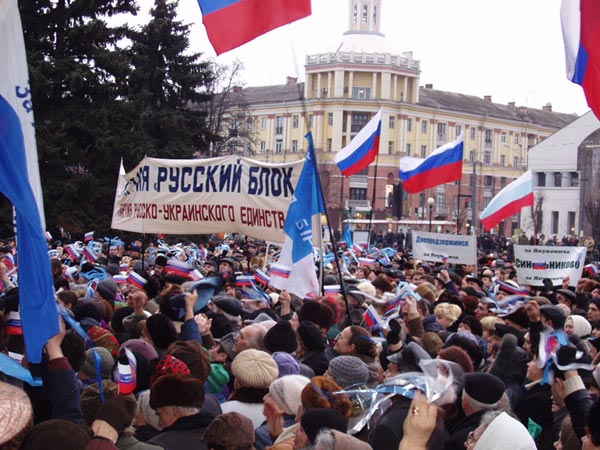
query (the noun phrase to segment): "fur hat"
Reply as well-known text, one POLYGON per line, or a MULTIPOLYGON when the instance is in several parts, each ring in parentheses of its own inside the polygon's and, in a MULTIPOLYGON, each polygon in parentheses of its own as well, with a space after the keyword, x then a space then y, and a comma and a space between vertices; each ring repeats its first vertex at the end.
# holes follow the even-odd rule
POLYGON ((302 344, 307 351, 314 351, 312 350, 323 351, 325 348, 325 343, 322 335, 320 331, 314 323, 309 321, 302 321, 299 326, 297 332, 302 344))
POLYGON ((334 358, 329 362, 328 374, 333 377, 336 383, 345 388, 356 385, 364 385, 367 383, 369 376, 369 368, 362 360, 355 356, 342 355, 334 358))
POLYGON ((167 350, 167 352, 186 364, 190 372, 190 376, 197 378, 204 382, 207 380, 211 372, 210 356, 208 352, 199 342, 189 340, 187 341, 176 341, 171 344, 167 350))
POLYGON ((323 428, 335 429, 343 433, 346 433, 348 425, 348 420, 342 413, 335 409, 315 408, 311 408, 304 412, 301 419, 301 425, 307 436, 310 443, 313 444, 318 432, 323 428))
POLYGON ((100 359, 101 373, 102 380, 110 380, 115 360, 109 351, 103 347, 95 347, 85 351, 83 364, 81 364, 80 371, 89 378, 95 379, 97 378, 96 361, 96 353, 100 359))
POLYGON ((278 377, 279 371, 277 364, 271 355, 263 351, 252 349, 247 349, 238 354, 233 361, 231 370, 233 375, 239 383, 246 387, 255 388, 268 388, 271 383, 278 377))
POLYGON ((298 362, 291 354, 284 352, 275 352, 272 356, 278 366, 279 370, 279 377, 290 375, 295 375, 299 374, 300 370, 300 366, 298 362))
POLYGON ((254 426, 251 420, 247 417, 236 412, 229 412, 218 416, 213 420, 207 428, 204 434, 203 439, 209 448, 215 446, 227 448, 239 448, 247 446, 253 446, 255 439, 254 426))
POLYGON ((33 415, 33 411, 31 403, 26 393, 21 389, 4 382, 0 382, 0 444, 4 444, 15 437, 31 423, 33 415))
POLYGON ((42 422, 34 426, 27 434, 20 448, 22 450, 45 450, 50 449, 73 450, 78 450, 85 449, 91 439, 86 430, 82 427, 68 420, 56 419, 50 419, 42 422))
POLYGON ((152 385, 150 393, 150 407, 155 410, 160 407, 169 406, 194 407, 201 408, 204 402, 204 384, 201 380, 181 375, 169 374, 161 377, 152 385))
POLYGON ((276 323, 266 334, 264 338, 264 347, 271 353, 279 352, 294 353, 297 349, 297 341, 296 334, 292 328, 290 322, 286 320, 276 323))
POLYGON ((271 396, 283 411, 288 415, 296 415, 299 407, 301 404, 301 394, 303 389, 311 380, 301 375, 287 375, 273 381, 269 387, 269 392, 271 396))

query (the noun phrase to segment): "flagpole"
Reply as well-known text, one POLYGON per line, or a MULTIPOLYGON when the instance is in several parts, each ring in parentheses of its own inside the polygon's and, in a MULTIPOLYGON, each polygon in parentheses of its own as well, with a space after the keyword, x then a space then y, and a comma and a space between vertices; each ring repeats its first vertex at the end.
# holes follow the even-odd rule
POLYGON ((368 228, 369 234, 369 246, 371 246, 371 242, 372 224, 373 216, 375 212, 376 190, 377 179, 378 167, 379 152, 378 151, 375 166, 374 174, 373 191, 371 209, 368 228))

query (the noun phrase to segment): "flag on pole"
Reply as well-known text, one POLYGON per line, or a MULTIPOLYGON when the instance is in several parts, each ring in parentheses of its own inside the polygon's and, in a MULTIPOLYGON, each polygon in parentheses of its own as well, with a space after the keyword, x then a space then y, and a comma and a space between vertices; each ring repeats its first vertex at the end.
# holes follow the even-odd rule
POLYGON ((320 233, 321 229, 313 230, 313 217, 325 211, 314 152, 314 145, 310 131, 306 136, 308 143, 308 152, 288 210, 286 220, 284 225, 285 239, 278 263, 292 268, 288 278, 275 275, 272 266, 271 273, 271 285, 279 289, 285 289, 301 298, 311 295, 315 296, 320 293, 319 285, 313 260, 313 232, 320 233))
POLYGON ((18 7, 15 1, 0 0, 0 190, 16 208, 19 265, 20 310, 28 361, 38 364, 41 360, 43 348, 48 339, 59 332, 59 325, 47 246, 43 216, 43 205, 33 124, 34 120, 24 43, 18 7))
POLYGON ((567 77, 571 81, 582 86, 588 104, 596 116, 600 119, 600 32, 600 6, 596 0, 563 0, 561 7, 561 20, 566 60, 567 77))
POLYGON ((347 221, 343 237, 344 242, 345 242, 347 247, 350 248, 354 247, 353 246, 353 240, 352 235, 351 226, 349 221, 347 221))
POLYGON ((269 31, 303 18, 311 14, 311 0, 198 0, 209 39, 217 55, 238 47, 269 31))
POLYGON ((480 215, 480 219, 485 229, 489 231, 497 225, 503 220, 521 211, 523 207, 534 205, 533 180, 531 171, 527 171, 522 175, 504 188, 494 197, 480 215))
POLYGON ((373 305, 369 305, 365 312, 363 313, 363 317, 366 324, 371 328, 381 326, 382 320, 379 314, 373 305))
POLYGON ((373 117, 359 132, 352 140, 348 146, 337 152, 334 159, 340 170, 347 178, 368 167, 376 158, 379 152, 380 142, 381 126, 382 108, 373 117))
POLYGON ((463 135, 461 134, 456 140, 448 143, 438 148, 430 155, 427 158, 403 157, 400 162, 400 169, 399 176, 403 183, 404 190, 409 193, 417 193, 429 188, 453 181, 458 180, 462 177, 462 170, 464 147, 463 135))
POLYGON ((93 240, 94 238, 94 231, 89 231, 91 232, 86 232, 84 235, 84 242, 88 242, 93 240))

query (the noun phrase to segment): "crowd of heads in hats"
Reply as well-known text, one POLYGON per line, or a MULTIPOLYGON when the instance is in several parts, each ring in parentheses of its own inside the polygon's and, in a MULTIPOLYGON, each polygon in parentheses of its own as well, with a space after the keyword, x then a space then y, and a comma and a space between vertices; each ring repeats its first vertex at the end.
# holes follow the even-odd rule
MULTIPOLYGON (((479 238, 480 257, 477 265, 430 263, 414 259, 405 234, 373 235, 374 246, 343 246, 315 256, 315 270, 319 275, 322 292, 307 299, 271 286, 271 266, 277 262, 279 247, 239 235, 213 236, 204 243, 138 240, 127 244, 117 237, 97 239, 89 232, 78 242, 48 241, 61 332, 48 341, 40 364, 28 363, 20 317, 18 247, 13 239, 0 241, 0 449, 194 450, 309 449, 600 449, 600 276, 597 263, 588 262, 579 281, 533 287, 520 284, 512 261, 511 242, 488 236, 479 238)), ((573 245, 577 243, 549 239, 547 245, 573 245)))

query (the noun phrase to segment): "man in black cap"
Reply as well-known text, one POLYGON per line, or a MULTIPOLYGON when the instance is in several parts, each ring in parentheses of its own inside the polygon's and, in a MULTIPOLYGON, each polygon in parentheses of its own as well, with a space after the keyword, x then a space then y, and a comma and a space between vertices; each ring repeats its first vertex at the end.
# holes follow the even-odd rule
POLYGON ((556 298, 558 303, 567 305, 572 312, 574 306, 576 299, 576 293, 569 289, 558 289, 556 292, 556 298))
POLYGON ((463 380, 464 384, 462 395, 462 408, 465 414, 465 417, 448 430, 450 437, 446 450, 462 450, 466 447, 464 444, 470 432, 475 430, 479 426, 482 416, 487 412, 501 409, 502 405, 502 398, 504 394, 506 386, 499 378, 491 374, 483 372, 466 373, 463 380))
POLYGON ((563 330, 566 318, 561 308, 555 305, 548 304, 540 306, 541 321, 545 327, 550 328, 554 331, 563 330))

